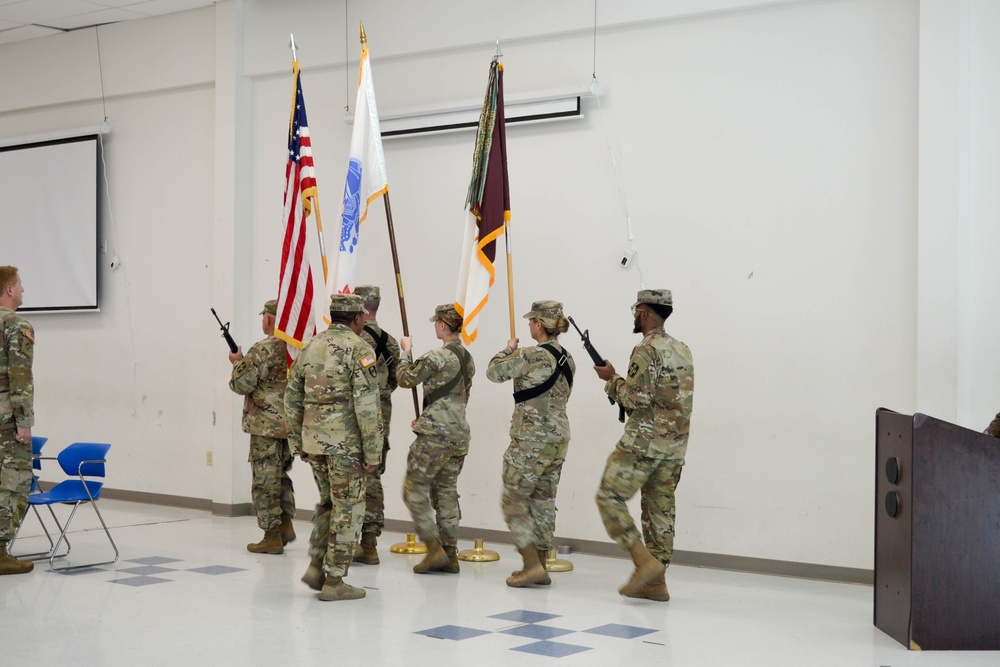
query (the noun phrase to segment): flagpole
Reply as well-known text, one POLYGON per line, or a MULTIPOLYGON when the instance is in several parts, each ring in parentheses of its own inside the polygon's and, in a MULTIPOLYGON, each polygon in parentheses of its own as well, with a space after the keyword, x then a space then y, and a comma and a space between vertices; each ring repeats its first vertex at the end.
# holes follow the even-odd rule
MULTIPOLYGON (((326 285, 328 280, 328 261, 326 253, 323 229, 320 212, 318 196, 318 188, 313 198, 313 202, 317 227, 318 239, 321 257, 321 261, 323 272, 324 285, 326 285)), ((290 32, 290 40, 289 47, 292 51, 293 63, 297 63, 297 46, 294 41, 294 35, 290 32)))
MULTIPOLYGON (((514 304, 513 268, 512 259, 512 245, 510 229, 510 219, 505 219, 504 223, 507 269, 510 333, 510 338, 516 338, 514 304)), ((497 36, 495 56, 498 62, 498 67, 501 72, 503 69, 503 64, 499 61, 502 56, 499 44, 499 38, 497 36)))
MULTIPOLYGON (((383 195, 383 200, 386 213, 387 225, 394 271, 396 280, 396 286, 400 310, 402 327, 404 336, 410 336, 401 274, 399 262, 389 195, 387 190, 383 195)), ((412 390, 413 405, 416 417, 420 417, 419 403, 417 390, 414 386, 412 390)), ((367 43, 366 35, 362 22, 360 28, 360 39, 363 50, 367 43)))
POLYGON ((516 338, 515 325, 514 302, 513 267, 512 262, 512 248, 510 230, 510 221, 505 221, 504 225, 505 229, 507 272, 510 329, 510 338, 516 338))
MULTIPOLYGON (((386 214, 389 238, 392 258, 396 281, 396 285, 401 316, 402 327, 404 336, 409 336, 409 330, 405 304, 404 294, 393 224, 390 201, 388 191, 383 196, 386 214)), ((413 405, 416 417, 420 416, 418 396, 416 387, 412 388, 412 395, 413 405)))

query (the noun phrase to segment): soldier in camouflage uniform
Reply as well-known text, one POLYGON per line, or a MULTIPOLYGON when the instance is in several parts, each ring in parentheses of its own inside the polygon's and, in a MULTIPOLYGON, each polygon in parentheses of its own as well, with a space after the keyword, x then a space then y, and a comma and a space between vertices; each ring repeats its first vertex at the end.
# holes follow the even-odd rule
POLYGON ((288 443, 284 419, 284 393, 287 380, 287 344, 274 336, 276 300, 268 300, 262 311, 262 329, 267 338, 254 344, 244 357, 241 348, 228 356, 234 367, 229 385, 235 393, 245 396, 242 423, 243 431, 250 434, 249 460, 252 470, 252 500, 259 527, 265 532, 261 542, 246 545, 251 553, 282 554, 285 545, 296 538, 292 522, 295 512, 294 488, 288 473, 293 459, 288 443))
POLYGON ((34 333, 31 324, 15 312, 22 304, 24 290, 16 267, 0 265, 0 575, 27 573, 33 569, 33 562, 17 560, 8 553, 8 545, 15 535, 28 507, 27 498, 32 478, 31 465, 32 461, 31 428, 34 424, 32 363, 33 359, 34 333))
POLYGON ((418 534, 428 549, 425 558, 413 568, 415 573, 439 572, 458 573, 457 545, 460 511, 457 481, 469 449, 470 433, 466 417, 466 408, 475 367, 471 356, 462 345, 460 334, 462 319, 451 303, 437 307, 430 321, 435 323, 436 337, 443 342, 442 347, 428 352, 413 363, 411 352, 411 338, 403 337, 400 341, 402 353, 397 375, 399 386, 409 389, 423 383, 423 413, 412 423, 416 438, 410 447, 403 491, 404 502, 410 512, 418 534))
POLYGON ((366 487, 366 505, 361 540, 354 557, 354 561, 366 564, 378 564, 377 539, 384 527, 384 492, 380 478, 385 471, 387 454, 389 449, 389 435, 392 405, 391 394, 397 388, 396 371, 400 356, 400 348, 395 338, 382 330, 376 319, 380 301, 379 286, 363 285, 356 287, 355 294, 362 298, 366 310, 365 323, 361 336, 375 350, 377 362, 381 412, 385 439, 380 467, 368 476, 366 487))
POLYGON ((692 356, 688 346, 665 333, 662 323, 672 312, 672 297, 669 290, 641 290, 633 307, 634 333, 643 333, 643 341, 633 349, 626 378, 619 376, 609 362, 594 369, 605 382, 605 392, 629 413, 624 433, 608 460, 596 499, 599 511, 609 536, 630 553, 636 569, 629 580, 619 591, 622 595, 662 601, 669 600, 664 571, 672 558, 675 514, 675 490, 680 478, 687 447, 694 383, 692 356), (638 532, 625 504, 637 491, 641 492, 642 537, 638 532))
POLYGON ((504 519, 523 560, 523 569, 515 572, 506 580, 507 586, 522 587, 533 584, 548 585, 551 581, 544 565, 547 553, 552 547, 556 511, 555 497, 570 437, 566 407, 572 388, 575 365, 571 355, 558 344, 557 335, 568 330, 569 324, 563 314, 562 304, 554 301, 537 301, 524 317, 528 319, 530 335, 539 345, 518 349, 518 338, 509 339, 506 348, 491 359, 485 375, 494 382, 513 380, 515 406, 510 429, 511 443, 504 455, 502 508, 504 519))
POLYGON ((1000 413, 998 413, 984 432, 986 434, 995 437, 1000 438, 1000 413))
POLYGON ((366 476, 380 465, 384 441, 379 402, 377 366, 374 350, 360 338, 365 312, 361 298, 352 294, 337 294, 330 299, 330 327, 312 339, 299 353, 290 371, 285 396, 285 410, 289 441, 293 451, 312 466, 320 497, 314 516, 309 553, 311 561, 302 580, 313 589, 320 590, 319 599, 325 601, 363 599, 366 590, 344 583, 362 528, 366 476))

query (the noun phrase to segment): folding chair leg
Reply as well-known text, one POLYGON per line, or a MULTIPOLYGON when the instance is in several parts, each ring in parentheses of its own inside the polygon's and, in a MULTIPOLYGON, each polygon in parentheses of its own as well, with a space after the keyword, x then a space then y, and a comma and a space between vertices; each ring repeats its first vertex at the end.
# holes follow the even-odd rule
POLYGON ((61 572, 114 563, 119 559, 119 551, 95 502, 89 503, 93 508, 110 543, 114 550, 114 558, 108 561, 94 562, 70 566, 66 565, 61 567, 56 567, 55 559, 64 557, 56 555, 59 545, 64 541, 68 542, 66 534, 78 508, 81 503, 77 501, 74 505, 70 515, 65 524, 61 529, 60 535, 56 542, 52 555, 48 558, 51 570, 61 572))
MULTIPOLYGON (((20 559, 39 560, 43 560, 51 558, 54 553, 56 558, 63 558, 68 555, 71 549, 71 545, 67 536, 66 543, 66 550, 63 554, 55 554, 55 545, 51 535, 36 506, 30 506, 34 513, 50 545, 49 549, 45 551, 25 554, 19 554, 15 556, 20 559)), ((23 519, 9 544, 9 549, 12 549, 25 522, 23 519)), ((51 506, 47 506, 53 520, 61 532, 62 527, 51 506)), ((24 517, 27 518, 27 512, 24 517)))

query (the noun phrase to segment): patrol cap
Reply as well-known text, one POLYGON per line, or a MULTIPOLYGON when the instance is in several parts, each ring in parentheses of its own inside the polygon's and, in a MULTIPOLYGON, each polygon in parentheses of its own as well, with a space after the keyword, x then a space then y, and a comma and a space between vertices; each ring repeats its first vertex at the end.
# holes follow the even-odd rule
POLYGON ((263 310, 258 314, 267 314, 276 315, 277 301, 275 300, 269 300, 264 303, 263 310))
POLYGON ((435 314, 430 318, 429 322, 435 322, 439 320, 443 321, 450 326, 454 328, 461 326, 463 320, 455 308, 454 303, 438 305, 435 309, 435 314))
POLYGON ((380 302, 380 287, 373 285, 360 285, 355 288, 355 294, 360 297, 365 302, 380 302))
POLYGON ((672 307, 672 295, 670 290, 664 289, 651 289, 647 290, 640 290, 637 294, 637 300, 632 306, 633 308, 643 304, 651 304, 655 305, 668 306, 672 307))
POLYGON ((523 316, 526 319, 536 319, 554 324, 558 322, 559 319, 563 317, 563 307, 560 302, 548 300, 537 301, 532 303, 530 311, 523 316))
POLYGON ((336 294, 331 296, 330 306, 329 309, 331 313, 337 312, 344 313, 368 313, 364 307, 362 298, 354 294, 336 294))

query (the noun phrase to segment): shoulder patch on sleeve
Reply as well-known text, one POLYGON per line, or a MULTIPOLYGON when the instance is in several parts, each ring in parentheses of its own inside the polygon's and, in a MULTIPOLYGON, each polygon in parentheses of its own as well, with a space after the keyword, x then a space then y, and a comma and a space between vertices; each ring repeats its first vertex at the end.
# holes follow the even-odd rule
POLYGON ((365 354, 359 361, 363 369, 367 371, 372 378, 377 378, 377 373, 376 358, 374 354, 365 354))
POLYGON ((630 377, 634 377, 637 373, 639 369, 638 365, 635 361, 629 364, 628 375, 630 377))
POLYGON ((23 333, 26 339, 28 339, 32 344, 36 343, 34 338, 33 333, 30 329, 24 329, 23 333))

